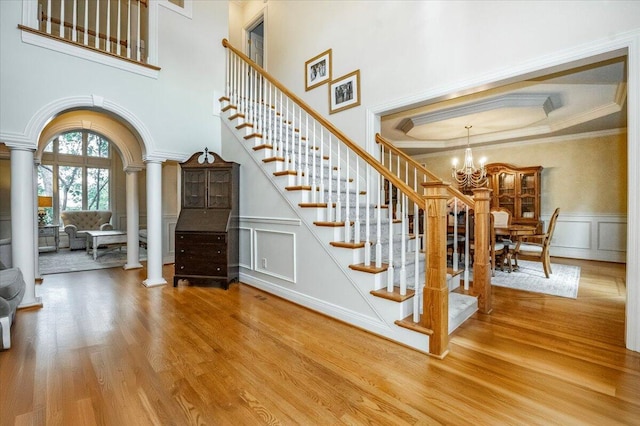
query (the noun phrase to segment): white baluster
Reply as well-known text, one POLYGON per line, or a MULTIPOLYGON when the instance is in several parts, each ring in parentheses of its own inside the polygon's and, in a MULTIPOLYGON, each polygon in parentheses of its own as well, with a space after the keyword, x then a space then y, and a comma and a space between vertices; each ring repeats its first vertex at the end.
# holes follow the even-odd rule
POLYGON ((268 143, 271 147, 272 156, 275 151, 274 133, 275 129, 275 123, 272 93, 273 92, 271 83, 267 81, 268 93, 267 112, 268 116, 267 121, 268 119, 267 127, 268 139, 268 143))
MULTIPOLYGON (((117 1, 117 20, 116 43, 116 53, 119 57, 121 54, 121 32, 122 16, 121 11, 122 7, 121 5, 121 1, 117 1)), ((229 66, 230 60, 229 61, 230 49, 224 49, 227 53, 227 66, 229 66)), ((227 85, 229 81, 228 75, 226 81, 227 85)))
POLYGON ((388 210, 388 218, 389 222, 388 233, 388 259, 387 282, 387 292, 393 292, 394 282, 393 284, 394 274, 393 249, 393 220, 394 216, 393 209, 393 187, 391 181, 389 181, 388 186, 389 201, 388 210))
POLYGON ((60 20, 59 37, 64 39, 65 35, 65 28, 64 24, 65 20, 65 0, 60 0, 60 20))
POLYGON ((278 137, 278 156, 284 159, 284 136, 283 138, 284 125, 283 94, 284 93, 280 92, 280 99, 278 107, 279 107, 279 113, 278 118, 279 116, 278 137))
POLYGON ((132 0, 128 0, 127 7, 127 42, 126 57, 130 59, 131 57, 131 5, 131 1, 134 1, 132 0))
MULTIPOLYGON (((304 177, 303 183, 306 187, 310 185, 310 178, 309 173, 310 175, 309 164, 309 152, 311 147, 311 143, 309 137, 309 115, 307 112, 305 115, 305 147, 306 145, 305 154, 305 164, 303 173, 304 177)), ((312 155, 316 156, 315 155, 315 151, 312 151, 312 155)), ((312 198, 316 199, 315 198, 312 193, 312 198)), ((314 188, 311 189, 314 190, 314 188)))
MULTIPOLYGON (((399 216, 401 212, 401 192, 399 187, 397 187, 396 190, 396 195, 395 218, 397 219, 401 218, 399 216)), ((400 164, 400 156, 398 156, 397 159, 397 166, 396 175, 399 179, 400 177, 400 171, 401 173, 400 164)))
POLYGON ((360 226, 361 222, 360 217, 360 171, 359 166, 360 160, 357 155, 355 158, 356 163, 355 176, 356 187, 355 190, 356 195, 355 208, 354 236, 354 243, 359 244, 361 240, 361 233, 360 226))
POLYGON ((136 33, 137 31, 136 40, 136 59, 139 63, 141 60, 141 51, 140 47, 141 35, 141 5, 139 1, 137 3, 137 11, 136 16, 137 22, 136 33))
POLYGON ((370 206, 371 200, 370 194, 371 166, 367 164, 365 166, 365 230, 364 263, 368 267, 371 263, 371 241, 370 236, 371 232, 370 227, 370 206))
POLYGON ((90 45, 89 44, 89 4, 88 0, 85 0, 84 13, 84 25, 83 44, 86 46, 90 45))
MULTIPOLYGON (((317 120, 313 119, 313 130, 311 136, 313 140, 312 147, 312 170, 311 168, 312 178, 311 180, 312 184, 312 202, 317 204, 318 200, 318 191, 317 172, 318 174, 317 168, 316 157, 317 153, 316 127, 316 121, 317 120)), ((310 143, 309 139, 307 139, 307 143, 310 143)), ((308 134, 308 127, 307 132, 308 134)))
POLYGON ((329 158, 328 171, 327 182, 328 180, 328 189, 327 212, 327 216, 326 220, 329 222, 333 221, 334 214, 333 211, 333 190, 332 186, 333 169, 332 164, 333 160, 333 156, 331 143, 332 137, 331 132, 328 135, 328 146, 327 150, 329 158))
MULTIPOLYGON (((325 189, 324 182, 324 138, 323 131, 324 133, 323 127, 320 127, 320 152, 319 163, 320 161, 319 170, 320 174, 319 181, 319 186, 318 193, 319 197, 318 202, 323 204, 325 199, 324 187, 325 189)), ((314 123, 314 134, 315 132, 315 121, 314 123)))
POLYGON ((351 242, 351 231, 350 208, 350 196, 349 173, 349 149, 346 149, 345 158, 345 178, 344 191, 346 198, 345 205, 344 234, 344 242, 351 242))
POLYGON ((302 164, 303 144, 302 119, 302 110, 303 109, 299 108, 298 127, 298 161, 296 175, 297 173, 297 185, 302 185, 303 183, 304 168, 302 164))
POLYGON ((107 0, 106 22, 106 33, 105 48, 106 52, 111 52, 111 40, 110 42, 111 36, 111 1, 107 0))
POLYGON ((52 31, 52 0, 48 0, 47 3, 47 14, 46 29, 46 33, 51 35, 52 31))
POLYGON ((341 154, 340 143, 336 142, 337 157, 336 162, 336 177, 337 175, 335 186, 336 190, 335 192, 336 204, 334 213, 336 222, 342 222, 342 216, 341 177, 341 168, 342 170, 341 161, 341 154))
POLYGON ((376 229, 376 249, 375 264, 376 268, 380 268, 382 265, 382 256, 381 233, 381 228, 382 206, 382 181, 383 177, 377 171, 375 174, 376 187, 377 201, 376 222, 377 220, 376 229))
POLYGON ((100 8, 100 0, 96 0, 96 16, 95 41, 95 47, 96 49, 100 49, 100 45, 99 43, 100 39, 99 35, 100 33, 99 28, 100 30, 99 22, 100 24, 100 12, 99 14, 100 8))
POLYGON ((72 27, 71 40, 75 42, 77 42, 77 0, 73 0, 72 21, 72 27))

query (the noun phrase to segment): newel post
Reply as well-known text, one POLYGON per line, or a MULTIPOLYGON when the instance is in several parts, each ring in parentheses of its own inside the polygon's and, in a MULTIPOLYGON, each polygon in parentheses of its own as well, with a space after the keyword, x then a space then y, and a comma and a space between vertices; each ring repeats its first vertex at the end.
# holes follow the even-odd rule
POLYGON ((426 259, 425 290, 423 296, 424 313, 421 317, 421 325, 432 330, 429 346, 429 353, 436 357, 443 358, 448 352, 449 335, 448 330, 448 292, 446 262, 446 248, 447 230, 446 203, 448 198, 447 189, 450 184, 434 181, 421 184, 426 188, 425 205, 425 222, 424 227, 426 234, 426 259))
POLYGON ((474 274, 473 279, 473 292, 478 298, 478 305, 480 313, 489 314, 492 310, 491 279, 491 268, 489 251, 490 245, 490 197, 491 189, 487 188, 478 188, 473 190, 474 196, 474 237, 475 245, 473 269, 474 274))

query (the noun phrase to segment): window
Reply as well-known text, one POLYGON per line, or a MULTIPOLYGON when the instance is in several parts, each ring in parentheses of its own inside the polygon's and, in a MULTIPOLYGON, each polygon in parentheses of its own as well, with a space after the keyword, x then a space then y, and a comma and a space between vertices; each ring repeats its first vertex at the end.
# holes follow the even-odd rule
POLYGON ((53 196, 53 208, 47 210, 46 223, 59 223, 60 212, 67 210, 111 210, 111 179, 113 166, 111 145, 108 140, 97 134, 84 130, 65 133, 53 139, 44 150, 43 154, 42 163, 38 168, 38 196, 53 196))

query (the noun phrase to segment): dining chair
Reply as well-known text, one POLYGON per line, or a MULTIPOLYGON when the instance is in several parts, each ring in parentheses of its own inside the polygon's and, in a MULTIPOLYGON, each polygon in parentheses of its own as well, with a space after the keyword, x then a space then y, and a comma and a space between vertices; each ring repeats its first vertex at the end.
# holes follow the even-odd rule
MULTIPOLYGON (((490 248, 489 246, 490 254, 491 272, 492 276, 495 276, 495 270, 498 266, 502 271, 506 262, 507 264, 508 245, 501 241, 496 241, 496 235, 493 215, 490 215, 490 248)), ((473 258, 475 251, 475 243, 470 243, 470 254, 473 258)), ((511 265, 509 261, 509 272, 511 272, 511 265)))
POLYGON ((494 219, 495 227, 502 228, 508 228, 511 224, 511 213, 508 209, 504 208, 496 207, 498 208, 492 208, 490 211, 494 219))
POLYGON ((550 220, 546 233, 542 234, 521 237, 521 238, 515 246, 514 253, 514 258, 515 266, 518 267, 518 256, 526 256, 527 260, 541 261, 546 278, 552 273, 550 259, 550 246, 559 212, 559 208, 556 208, 550 220))
MULTIPOLYGON (((492 276, 495 276, 495 270, 498 265, 502 271, 506 261, 509 248, 508 245, 501 241, 496 241, 495 221, 495 217, 492 213, 490 216, 490 245, 490 253, 492 272, 492 276)), ((509 261, 509 272, 511 272, 511 264, 509 261)))

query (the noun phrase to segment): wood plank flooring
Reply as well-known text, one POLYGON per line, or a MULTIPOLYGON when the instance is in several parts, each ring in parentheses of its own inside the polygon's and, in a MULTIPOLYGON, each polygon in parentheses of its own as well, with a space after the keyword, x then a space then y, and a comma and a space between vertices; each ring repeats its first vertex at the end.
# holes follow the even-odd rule
MULTIPOLYGON (((41 310, 20 310, 12 331, 13 347, 0 353, 0 425, 333 425, 350 424, 403 425, 408 424, 491 425, 595 425, 640 424, 640 354, 624 349, 625 265, 558 259, 552 261, 579 264, 582 269, 578 300, 546 296, 494 287, 494 312, 490 315, 476 314, 451 335, 450 354, 442 361, 367 333, 242 284, 233 284, 227 292, 218 287, 172 286, 145 288, 140 284, 145 272, 115 269, 48 275, 36 290, 45 305, 41 310)), ((173 266, 165 266, 165 278, 172 283, 173 266)))

